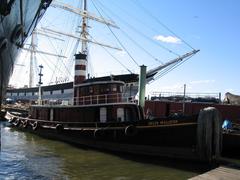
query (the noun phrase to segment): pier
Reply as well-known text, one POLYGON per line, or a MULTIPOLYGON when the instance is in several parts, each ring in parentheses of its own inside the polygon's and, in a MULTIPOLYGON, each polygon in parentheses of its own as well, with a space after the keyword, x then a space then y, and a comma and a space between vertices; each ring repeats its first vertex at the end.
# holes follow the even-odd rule
POLYGON ((219 179, 224 180, 235 179, 233 180, 240 179, 240 169, 235 168, 231 167, 223 166, 221 166, 217 168, 212 170, 189 179, 190 180, 215 180, 219 179))

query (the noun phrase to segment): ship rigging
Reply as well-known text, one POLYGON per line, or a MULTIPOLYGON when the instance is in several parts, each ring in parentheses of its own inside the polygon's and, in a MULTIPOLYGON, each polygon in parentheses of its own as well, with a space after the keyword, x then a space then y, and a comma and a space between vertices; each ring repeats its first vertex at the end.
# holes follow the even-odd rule
MULTIPOLYGON (((113 13, 108 8, 98 1, 95 2, 90 0, 91 6, 96 9, 98 16, 93 13, 88 12, 87 7, 87 1, 81 1, 78 5, 83 7, 83 9, 74 7, 75 6, 58 1, 53 1, 51 8, 55 10, 57 9, 71 14, 81 16, 83 20, 77 22, 77 29, 82 28, 74 33, 64 32, 62 28, 54 29, 50 28, 46 25, 41 24, 36 31, 34 31, 29 48, 25 47, 23 49, 31 52, 30 65, 28 66, 29 80, 28 87, 32 87, 35 86, 37 68, 39 64, 47 64, 47 68, 51 63, 54 67, 50 68, 52 73, 51 79, 44 82, 50 82, 47 84, 58 83, 57 77, 62 77, 69 82, 74 78, 73 69, 74 60, 72 55, 79 51, 86 54, 91 58, 89 54, 89 48, 87 44, 90 43, 100 46, 108 55, 125 69, 129 74, 134 74, 134 66, 139 66, 140 62, 138 61, 139 57, 135 58, 135 54, 131 53, 127 46, 122 41, 118 33, 114 32, 112 28, 120 30, 127 40, 128 40, 149 57, 159 64, 153 68, 152 68, 147 71, 147 82, 151 83, 163 76, 184 62, 199 51, 195 49, 184 40, 157 19, 148 11, 143 6, 135 4, 135 5, 145 9, 144 11, 159 24, 169 31, 172 34, 181 40, 181 42, 191 49, 191 51, 186 53, 182 56, 168 47, 150 38, 146 35, 138 30, 128 23, 124 21, 125 25, 126 25, 135 32, 143 37, 143 38, 156 45, 162 50, 166 51, 172 55, 177 56, 170 61, 164 62, 161 61, 153 55, 155 53, 150 53, 144 45, 140 45, 140 43, 135 40, 121 28, 110 18, 107 21, 103 16, 103 8, 109 10, 109 13, 113 13), (68 55, 64 54, 63 50, 53 53, 37 49, 42 45, 36 41, 37 36, 45 36, 53 44, 51 39, 55 39, 59 43, 65 43, 67 37, 68 38, 75 42, 72 46, 72 51, 68 51, 68 55), (105 43, 101 43, 95 40, 95 38, 89 32, 93 27, 89 25, 89 20, 97 22, 105 25, 107 30, 108 30, 115 40, 116 47, 105 43), (44 62, 38 62, 36 56, 37 53, 44 54, 51 57, 51 59, 47 58, 44 62), (115 56, 117 50, 118 51, 125 55, 123 56, 129 58, 124 58, 124 61, 115 56), (54 56, 58 59, 53 63, 54 56), (126 59, 130 60, 131 62, 125 63, 126 59), (56 81, 54 82, 53 77, 56 76, 56 81), (114 55, 110 49, 113 49, 114 55), (79 46, 79 42, 81 42, 81 46, 79 46), (79 22, 82 24, 79 26, 79 22)), ((90 59, 86 68, 87 78, 98 76, 93 72, 92 59, 90 59)), ((38 59, 42 59, 42 54, 38 59)), ((147 66, 149 60, 145 62, 147 66)), ((113 74, 116 76, 116 73, 110 73, 113 74)), ((19 71, 20 67, 16 69, 19 71)), ((114 12, 112 16, 115 16, 114 12)), ((21 65, 21 62, 17 63, 21 65)))

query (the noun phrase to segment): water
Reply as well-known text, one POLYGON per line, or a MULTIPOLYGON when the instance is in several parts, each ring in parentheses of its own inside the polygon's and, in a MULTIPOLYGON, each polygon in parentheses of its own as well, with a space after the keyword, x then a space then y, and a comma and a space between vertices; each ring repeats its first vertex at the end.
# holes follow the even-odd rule
POLYGON ((70 145, 62 142, 49 140, 42 138, 32 134, 14 130, 7 126, 8 123, 0 122, 1 128, 1 142, 0 165, 0 180, 30 180, 34 179, 45 180, 113 180, 151 180, 164 179, 168 180, 181 179, 187 179, 207 170, 205 166, 196 163, 165 160, 157 158, 144 157, 121 154, 114 154, 76 147, 70 145))

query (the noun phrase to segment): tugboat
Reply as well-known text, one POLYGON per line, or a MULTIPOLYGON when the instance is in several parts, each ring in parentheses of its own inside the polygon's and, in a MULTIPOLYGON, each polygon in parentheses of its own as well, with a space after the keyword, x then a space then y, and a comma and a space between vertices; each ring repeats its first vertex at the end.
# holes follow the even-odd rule
MULTIPOLYGON (((60 140, 75 144, 99 149, 137 154, 141 154, 155 156, 161 156, 175 158, 180 158, 210 162, 219 159, 221 152, 221 123, 221 117, 219 112, 214 108, 206 108, 196 115, 186 116, 182 114, 160 118, 156 118, 152 117, 150 111, 145 115, 143 110, 145 102, 146 66, 141 66, 139 78, 139 98, 137 101, 124 95, 123 90, 126 83, 119 80, 100 78, 86 78, 87 54, 87 16, 83 16, 81 37, 82 41, 82 47, 81 52, 75 55, 75 73, 73 87, 73 99, 69 106, 63 102, 57 105, 52 102, 46 102, 42 100, 41 85, 41 79, 42 73, 40 72, 38 105, 31 105, 28 116, 24 117, 7 112, 6 117, 13 127, 26 131, 32 132, 44 137, 60 140)), ((83 6, 86 13, 86 0, 84 0, 83 6)))
POLYGON ((20 0, 1 0, 0 5, 0 65, 0 105, 5 94, 6 88, 8 84, 10 76, 13 70, 13 66, 17 56, 20 50, 23 46, 27 38, 32 32, 48 7, 50 6, 51 0, 30 0, 26 1, 20 0))
POLYGON ((215 108, 208 108, 200 112, 199 115, 189 116, 180 115, 161 118, 157 118, 145 117, 142 108, 144 106, 145 94, 146 66, 141 66, 141 70, 139 84, 140 90, 138 104, 130 99, 123 99, 122 90, 125 82, 111 80, 107 81, 94 81, 86 79, 86 73, 85 68, 87 55, 83 53, 75 54, 76 58, 74 88, 74 96, 72 105, 56 105, 44 104, 39 98, 39 105, 34 105, 30 107, 30 111, 28 117, 23 117, 14 115, 8 112, 6 117, 13 126, 25 131, 29 131, 48 138, 52 138, 65 141, 72 143, 101 149, 139 154, 179 158, 192 159, 210 162, 219 158, 221 150, 221 119, 220 114, 215 108))

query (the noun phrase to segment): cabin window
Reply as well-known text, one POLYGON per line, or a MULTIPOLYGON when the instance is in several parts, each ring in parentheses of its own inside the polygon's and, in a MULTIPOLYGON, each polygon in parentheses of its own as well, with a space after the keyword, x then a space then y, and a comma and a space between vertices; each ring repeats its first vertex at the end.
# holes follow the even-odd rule
POLYGON ((99 94, 99 88, 96 84, 94 87, 94 94, 99 94))
POLYGON ((124 122, 124 109, 122 108, 118 108, 117 111, 117 121, 120 122, 124 122))
POLYGON ((89 87, 89 93, 93 93, 93 87, 89 87))
POLYGON ((100 92, 101 94, 105 93, 105 90, 103 86, 100 86, 100 92))
POLYGON ((112 91, 115 92, 117 91, 117 86, 118 85, 114 84, 112 86, 112 91))
POLYGON ((84 90, 84 88, 79 88, 80 94, 80 96, 84 96, 85 95, 84 90))
POLYGON ((105 107, 101 107, 100 110, 100 121, 101 123, 105 123, 107 120, 107 109, 105 107))

